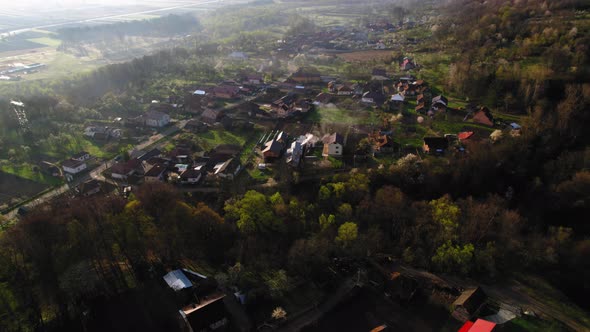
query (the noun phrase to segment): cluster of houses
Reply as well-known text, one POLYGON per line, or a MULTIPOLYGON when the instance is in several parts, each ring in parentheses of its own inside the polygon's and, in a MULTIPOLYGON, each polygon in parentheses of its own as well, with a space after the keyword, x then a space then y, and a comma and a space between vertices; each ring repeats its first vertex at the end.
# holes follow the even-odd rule
POLYGON ((170 271, 163 276, 164 285, 167 289, 166 295, 170 300, 169 302, 177 306, 177 319, 181 331, 193 332, 202 331, 248 331, 252 328, 250 321, 242 307, 246 302, 246 296, 240 292, 223 291, 215 279, 188 269, 183 268, 170 271))
POLYGON ((97 125, 93 126, 87 126, 84 130, 83 134, 88 137, 92 138, 96 140, 101 140, 105 141, 112 138, 115 139, 119 139, 122 135, 122 130, 119 128, 114 128, 107 126, 102 126, 97 125))
POLYGON ((296 168, 301 166, 303 159, 313 151, 313 149, 321 147, 321 152, 323 157, 338 157, 342 156, 345 142, 343 136, 338 133, 326 134, 321 138, 309 133, 296 137, 290 137, 282 131, 273 131, 262 136, 257 144, 259 151, 264 163, 259 164, 259 168, 266 168, 266 165, 274 163, 284 157, 286 163, 291 166, 296 168))
POLYGON ((205 178, 231 180, 241 171, 242 167, 238 157, 242 147, 230 145, 220 145, 207 154, 202 151, 195 151, 187 145, 180 144, 166 154, 158 149, 153 149, 137 157, 124 161, 120 161, 113 165, 108 172, 110 178, 126 183, 168 181, 185 185, 194 185, 202 182, 205 178))

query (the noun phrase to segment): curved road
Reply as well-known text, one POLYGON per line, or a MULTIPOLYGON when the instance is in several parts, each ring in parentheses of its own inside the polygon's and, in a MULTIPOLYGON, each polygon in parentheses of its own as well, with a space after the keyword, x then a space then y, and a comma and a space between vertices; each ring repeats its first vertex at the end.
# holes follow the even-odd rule
MULTIPOLYGON (((19 206, 7 212, 3 216, 8 219, 12 219, 16 216, 19 209, 21 207, 31 208, 62 194, 75 187, 79 184, 90 179, 96 179, 102 181, 107 181, 102 174, 108 167, 112 166, 115 161, 114 159, 103 162, 95 168, 89 171, 86 175, 78 177, 72 182, 63 184, 62 186, 52 189, 36 198, 28 203, 19 206)), ((183 120, 176 123, 159 134, 151 136, 150 138, 136 145, 134 149, 128 152, 131 154, 137 154, 137 152, 150 146, 162 139, 174 134, 186 126, 187 120, 183 120)))

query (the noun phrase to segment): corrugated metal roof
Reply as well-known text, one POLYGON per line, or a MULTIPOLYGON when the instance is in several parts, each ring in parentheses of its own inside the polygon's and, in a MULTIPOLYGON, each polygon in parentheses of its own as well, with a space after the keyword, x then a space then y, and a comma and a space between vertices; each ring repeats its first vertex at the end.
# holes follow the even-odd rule
POLYGON ((174 270, 165 275, 163 278, 170 287, 176 291, 179 291, 186 288, 192 287, 192 283, 190 281, 182 271, 183 270, 174 270))

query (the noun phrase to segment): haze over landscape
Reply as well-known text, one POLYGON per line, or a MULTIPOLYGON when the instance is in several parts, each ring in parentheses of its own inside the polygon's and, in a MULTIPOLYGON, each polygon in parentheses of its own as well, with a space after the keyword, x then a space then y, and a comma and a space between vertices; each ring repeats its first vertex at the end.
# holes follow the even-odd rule
POLYGON ((0 331, 167 331, 441 331, 445 332, 590 331, 590 228, 587 221, 590 209, 590 2, 582 0, 373 0, 361 2, 349 0, 25 0, 0 3, 0 331))

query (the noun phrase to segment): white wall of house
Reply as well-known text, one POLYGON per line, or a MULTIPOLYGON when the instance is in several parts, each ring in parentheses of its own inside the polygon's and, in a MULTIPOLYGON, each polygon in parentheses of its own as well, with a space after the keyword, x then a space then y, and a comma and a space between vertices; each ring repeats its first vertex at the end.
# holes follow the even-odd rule
POLYGON ((83 155, 78 158, 72 158, 72 159, 80 161, 84 161, 90 159, 90 155, 88 154, 84 154, 86 155, 83 155))
POLYGON ((72 174, 77 174, 81 172, 87 168, 87 167, 86 163, 83 163, 78 166, 74 168, 63 166, 64 173, 65 172, 72 174))
POLYGON ((334 143, 330 144, 324 144, 323 156, 341 156, 343 152, 343 147, 341 144, 337 143, 334 143))
POLYGON ((128 173, 130 174, 126 174, 114 173, 114 171, 111 175, 112 178, 115 179, 128 179, 126 178, 134 172, 132 172, 128 173))
POLYGON ((170 119, 171 118, 167 115, 159 119, 146 119, 146 125, 154 127, 162 127, 169 123, 170 119))

